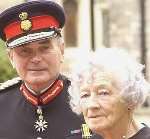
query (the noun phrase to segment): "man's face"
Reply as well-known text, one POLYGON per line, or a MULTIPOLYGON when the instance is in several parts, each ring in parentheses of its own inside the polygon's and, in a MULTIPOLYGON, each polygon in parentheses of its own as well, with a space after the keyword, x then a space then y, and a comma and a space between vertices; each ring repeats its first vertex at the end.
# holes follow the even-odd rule
POLYGON ((52 39, 48 39, 34 42, 14 48, 11 50, 10 50, 9 54, 10 58, 14 64, 15 67, 19 75, 26 83, 32 87, 34 86, 45 87, 49 84, 53 82, 57 77, 59 73, 60 69, 61 62, 63 58, 63 44, 60 44, 58 38, 54 38, 52 39))

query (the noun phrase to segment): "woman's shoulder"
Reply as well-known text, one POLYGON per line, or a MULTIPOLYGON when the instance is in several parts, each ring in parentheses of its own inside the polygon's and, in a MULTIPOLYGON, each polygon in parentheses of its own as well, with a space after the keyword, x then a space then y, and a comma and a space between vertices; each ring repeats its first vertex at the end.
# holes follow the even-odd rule
POLYGON ((129 139, 150 139, 150 127, 146 126, 141 129, 132 137, 129 139))

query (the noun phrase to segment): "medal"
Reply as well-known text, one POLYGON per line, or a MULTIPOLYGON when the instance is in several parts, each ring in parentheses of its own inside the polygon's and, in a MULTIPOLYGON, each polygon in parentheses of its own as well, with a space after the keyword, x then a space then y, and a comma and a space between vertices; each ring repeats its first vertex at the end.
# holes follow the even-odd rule
POLYGON ((86 125, 88 124, 82 124, 81 128, 82 134, 82 138, 85 139, 90 139, 92 135, 88 126, 86 125))
POLYGON ((35 121, 34 128, 37 132, 42 132, 46 131, 46 130, 48 127, 48 123, 44 118, 42 110, 42 107, 39 105, 43 105, 48 103, 53 100, 56 96, 60 94, 63 88, 63 81, 61 80, 56 80, 54 84, 45 92, 39 96, 37 97, 32 94, 25 85, 26 84, 22 84, 20 88, 20 90, 25 98, 32 104, 37 107, 36 114, 38 115, 38 119, 35 121))
POLYGON ((45 119, 44 121, 43 113, 42 112, 42 108, 39 106, 38 105, 37 112, 38 116, 38 120, 36 121, 34 126, 37 132, 41 132, 42 130, 42 132, 46 130, 48 126, 48 121, 47 123, 45 119))

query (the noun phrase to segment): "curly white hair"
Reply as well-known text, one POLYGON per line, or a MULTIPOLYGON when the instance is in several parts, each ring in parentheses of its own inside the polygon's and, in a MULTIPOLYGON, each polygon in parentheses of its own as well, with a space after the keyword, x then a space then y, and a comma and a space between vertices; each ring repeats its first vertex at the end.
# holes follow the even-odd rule
POLYGON ((121 89, 120 93, 124 101, 129 105, 136 107, 143 103, 148 93, 150 88, 150 84, 148 83, 144 77, 143 72, 144 66, 136 61, 135 59, 124 50, 116 48, 102 48, 97 51, 92 53, 92 52, 87 54, 89 55, 85 57, 84 56, 80 57, 78 61, 75 65, 76 66, 72 67, 70 77, 72 84, 69 90, 70 100, 70 104, 72 109, 75 113, 79 114, 81 113, 80 98, 80 86, 82 86, 81 80, 86 78, 87 80, 87 77, 92 76, 93 73, 95 68, 98 69, 97 72, 105 72, 110 73, 119 79, 119 86, 121 89))

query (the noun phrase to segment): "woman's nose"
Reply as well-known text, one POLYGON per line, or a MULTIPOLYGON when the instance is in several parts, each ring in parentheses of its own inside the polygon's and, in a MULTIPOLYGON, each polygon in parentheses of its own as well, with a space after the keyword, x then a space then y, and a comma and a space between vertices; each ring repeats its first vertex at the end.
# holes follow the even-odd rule
POLYGON ((87 101, 88 105, 87 103, 88 108, 99 108, 100 106, 96 97, 97 96, 93 97, 92 95, 89 99, 88 103, 87 101))

